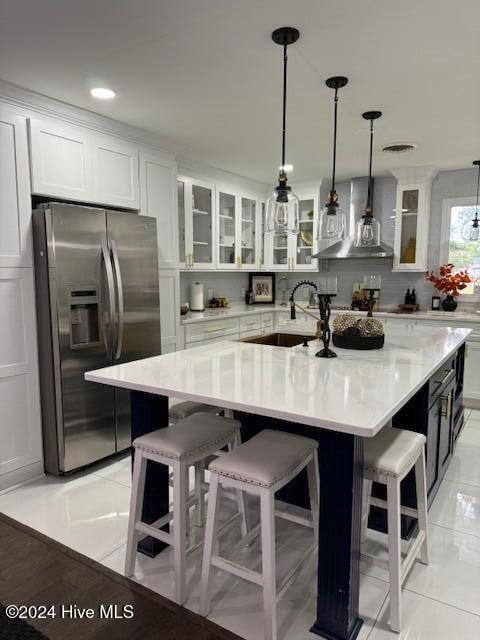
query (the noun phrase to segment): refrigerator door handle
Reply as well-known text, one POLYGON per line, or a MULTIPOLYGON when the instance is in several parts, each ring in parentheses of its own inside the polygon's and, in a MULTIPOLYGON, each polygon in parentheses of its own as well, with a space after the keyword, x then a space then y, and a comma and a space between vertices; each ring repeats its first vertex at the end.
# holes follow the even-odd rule
POLYGON ((124 322, 124 311, 123 286, 121 272, 116 244, 114 240, 110 240, 113 262, 115 273, 118 307, 117 343, 115 353, 115 359, 119 359, 121 355, 123 342, 124 322))
POLYGON ((107 355, 110 356, 112 352, 113 332, 113 325, 115 313, 114 281, 112 266, 108 249, 106 242, 102 241, 101 248, 107 278, 108 298, 109 329, 110 328, 108 339, 105 327, 105 320, 102 323, 104 342, 107 355))

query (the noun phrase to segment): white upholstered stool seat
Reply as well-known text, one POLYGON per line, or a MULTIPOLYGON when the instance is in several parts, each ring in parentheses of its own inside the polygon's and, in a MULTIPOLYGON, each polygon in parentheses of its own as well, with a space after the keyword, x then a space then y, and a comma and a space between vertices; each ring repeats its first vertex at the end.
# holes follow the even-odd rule
MULTIPOLYGON (((226 446, 231 450, 240 445, 240 421, 207 413, 196 413, 173 426, 164 428, 144 435, 134 440, 134 467, 129 518, 125 567, 125 575, 130 576, 134 573, 135 567, 137 543, 140 537, 151 536, 173 547, 175 583, 175 599, 178 604, 183 604, 186 599, 186 555, 201 546, 201 542, 187 549, 187 535, 188 509, 193 504, 200 505, 203 511, 203 493, 189 496, 187 474, 190 466, 200 464, 219 449, 226 446), (152 523, 147 523, 141 520, 145 483, 146 466, 149 460, 169 466, 173 471, 173 510, 152 523), (167 532, 161 529, 171 521, 174 526, 167 532)), ((242 524, 242 532, 246 535, 247 530, 243 494, 238 490, 238 512, 231 519, 232 523, 240 516, 242 524)))
POLYGON ((239 480, 243 482, 264 487, 270 487, 280 481, 283 477, 288 476, 294 471, 296 467, 318 447, 317 441, 304 437, 284 432, 268 430, 264 430, 230 453, 219 458, 210 463, 209 470, 213 472, 239 480))
POLYGON ((422 564, 428 564, 427 500, 425 464, 425 436, 415 432, 385 426, 377 435, 370 439, 365 439, 363 476, 364 474, 362 522, 362 541, 366 538, 370 506, 386 508, 388 519, 388 562, 362 552, 362 557, 382 566, 388 570, 390 575, 390 625, 393 631, 401 632, 401 592, 402 584, 418 555, 422 564), (400 498, 401 482, 413 467, 415 471, 415 478, 417 505, 416 509, 402 506, 400 498), (411 539, 405 558, 401 554, 401 513, 418 519, 418 533, 411 539), (387 486, 387 501, 371 496, 372 484, 375 480, 387 486))
POLYGON ((375 437, 365 439, 364 456, 364 468, 373 472, 377 471, 383 475, 396 476, 403 476, 410 470, 421 453, 426 441, 425 435, 402 429, 389 428, 383 428, 375 437))
POLYGON ((177 422, 197 413, 207 413, 218 414, 222 409, 216 406, 190 401, 183 401, 173 405, 169 409, 169 417, 172 422, 177 422))
POLYGON ((147 451, 151 451, 167 458, 178 460, 188 460, 191 464, 197 460, 209 456, 232 441, 236 433, 240 430, 241 424, 237 420, 208 413, 195 413, 173 426, 160 429, 137 438, 133 443, 134 447, 147 451))
MULTIPOLYGON (((317 449, 319 443, 315 440, 276 430, 264 430, 237 448, 210 463, 210 486, 201 581, 200 604, 200 614, 207 616, 210 609, 210 578, 212 566, 232 574, 262 587, 263 592, 265 640, 275 640, 277 631, 276 618, 276 602, 318 543, 319 493, 319 479, 317 449), (215 551, 220 531, 216 528, 220 494, 225 486, 260 496, 260 524, 250 530, 240 544, 250 541, 256 536, 261 535, 262 572, 250 570, 215 551), (275 515, 314 529, 312 544, 295 567, 290 570, 281 585, 277 585, 275 558, 275 515), (274 501, 275 493, 305 468, 307 472, 310 501, 310 513, 305 517, 276 510, 274 501)), ((237 549, 238 545, 228 550, 231 557, 237 549)))

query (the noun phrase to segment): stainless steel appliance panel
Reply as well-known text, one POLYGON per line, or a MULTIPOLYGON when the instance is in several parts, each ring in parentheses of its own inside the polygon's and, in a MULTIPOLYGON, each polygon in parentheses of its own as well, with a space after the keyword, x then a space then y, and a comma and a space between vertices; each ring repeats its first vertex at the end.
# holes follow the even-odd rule
MULTIPOLYGON (((113 353, 114 363, 120 363, 161 354, 161 347, 159 303, 159 276, 158 272, 156 219, 150 217, 121 212, 107 211, 107 233, 117 291, 113 353)), ((117 424, 117 450, 121 451, 131 445, 129 391, 115 389, 115 401, 117 424)))
POLYGON ((111 325, 115 302, 113 286, 113 271, 109 256, 106 234, 106 215, 104 210, 78 206, 52 203, 46 215, 50 218, 47 228, 50 232, 48 242, 50 277, 50 288, 55 290, 58 309, 52 308, 50 313, 57 314, 60 375, 56 385, 61 384, 62 410, 63 415, 64 459, 60 463, 60 470, 66 472, 88 464, 114 453, 116 448, 114 409, 114 393, 112 388, 84 381, 84 371, 111 365, 112 337, 111 325))

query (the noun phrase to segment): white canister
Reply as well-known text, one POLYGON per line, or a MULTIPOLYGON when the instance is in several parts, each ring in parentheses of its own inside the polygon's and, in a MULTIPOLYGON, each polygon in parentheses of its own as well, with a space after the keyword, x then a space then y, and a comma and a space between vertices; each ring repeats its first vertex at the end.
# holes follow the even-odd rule
POLYGON ((199 283, 195 283, 190 286, 190 311, 205 311, 204 298, 204 285, 199 283))

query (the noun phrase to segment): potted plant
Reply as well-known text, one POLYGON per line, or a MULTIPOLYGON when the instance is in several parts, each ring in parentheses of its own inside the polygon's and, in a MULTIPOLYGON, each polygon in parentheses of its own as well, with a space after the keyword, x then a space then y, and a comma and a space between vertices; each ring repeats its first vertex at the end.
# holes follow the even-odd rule
POLYGON ((472 282, 471 278, 466 270, 453 273, 454 265, 450 263, 440 266, 438 276, 432 271, 426 273, 426 278, 435 285, 434 286, 437 290, 446 294, 446 298, 442 302, 442 308, 446 311, 454 311, 457 307, 457 301, 454 299, 459 295, 460 291, 466 288, 467 284, 472 282))

